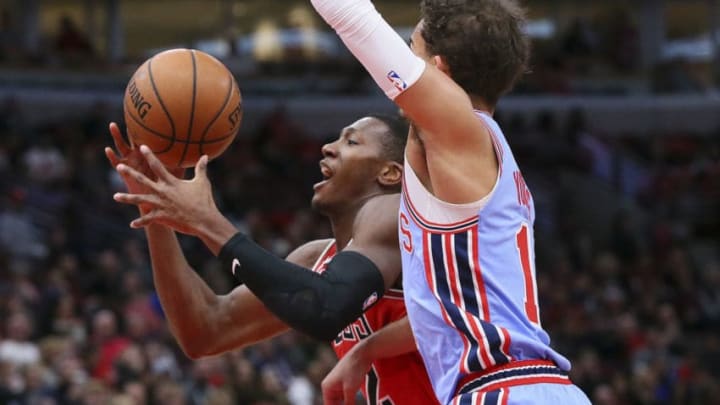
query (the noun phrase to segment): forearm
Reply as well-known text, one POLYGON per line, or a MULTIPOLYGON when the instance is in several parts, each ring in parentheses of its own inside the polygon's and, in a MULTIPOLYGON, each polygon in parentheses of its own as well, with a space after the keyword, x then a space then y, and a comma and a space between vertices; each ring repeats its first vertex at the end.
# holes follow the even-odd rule
POLYGON ((405 42, 379 14, 370 0, 312 0, 312 4, 325 21, 335 30, 347 47, 370 74, 378 85, 390 99, 394 99, 418 80, 425 68, 425 62, 414 54, 405 42))
POLYGON ((417 350, 416 343, 407 317, 406 317, 387 325, 378 331, 372 334, 366 339, 362 341, 356 346, 371 362, 380 359, 402 355, 417 350))
POLYGON ((150 225, 145 228, 150 252, 154 283, 170 328, 172 332, 185 352, 193 358, 197 354, 198 346, 206 337, 211 325, 208 318, 208 314, 212 314, 219 298, 195 272, 186 261, 174 231, 162 225, 150 225))

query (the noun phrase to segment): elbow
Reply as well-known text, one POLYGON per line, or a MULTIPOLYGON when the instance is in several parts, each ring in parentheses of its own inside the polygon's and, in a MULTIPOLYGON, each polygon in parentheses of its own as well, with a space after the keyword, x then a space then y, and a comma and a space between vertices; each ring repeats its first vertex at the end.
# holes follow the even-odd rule
POLYGON ((185 355, 189 358, 193 360, 197 360, 211 355, 212 354, 208 349, 208 345, 203 343, 200 339, 180 338, 176 338, 177 341, 181 349, 185 355))
POLYGON ((296 329, 314 339, 324 342, 331 342, 349 325, 357 319, 357 316, 338 316, 341 314, 335 314, 332 316, 326 316, 319 319, 309 320, 295 327, 296 329))
POLYGON ((325 328, 315 330, 307 332, 308 335, 315 339, 319 341, 326 342, 330 342, 335 339, 338 335, 344 328, 329 328, 325 327, 325 328))

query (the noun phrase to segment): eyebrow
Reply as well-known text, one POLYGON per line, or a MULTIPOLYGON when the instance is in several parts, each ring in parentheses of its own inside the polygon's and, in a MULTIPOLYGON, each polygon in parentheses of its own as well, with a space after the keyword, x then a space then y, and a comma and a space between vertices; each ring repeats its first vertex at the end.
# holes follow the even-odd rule
POLYGON ((341 138, 345 136, 351 135, 356 132, 358 130, 352 127, 346 127, 341 131, 340 135, 340 139, 341 138))

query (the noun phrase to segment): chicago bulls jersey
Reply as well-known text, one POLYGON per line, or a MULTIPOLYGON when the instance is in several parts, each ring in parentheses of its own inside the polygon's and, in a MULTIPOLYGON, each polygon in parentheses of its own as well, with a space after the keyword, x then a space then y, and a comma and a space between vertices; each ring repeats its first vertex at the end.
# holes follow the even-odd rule
MULTIPOLYGON (((371 369, 366 376, 362 392, 368 404, 377 405, 405 404, 410 405, 433 405, 437 403, 419 352, 415 351, 404 355, 377 360, 373 364, 371 369)), ((343 330, 335 339, 331 345, 340 359, 361 340, 385 326, 395 321, 402 319, 406 314, 402 291, 397 289, 389 289, 383 297, 354 322, 343 330)), ((320 272, 325 271, 327 264, 337 251, 335 242, 331 241, 313 266, 313 271, 320 272)))
POLYGON ((570 367, 568 360, 550 348, 548 335, 541 327, 537 299, 534 262, 533 224, 535 215, 532 197, 501 130, 489 115, 476 112, 491 134, 499 166, 497 182, 490 194, 477 202, 466 204, 452 204, 439 200, 425 189, 406 159, 399 220, 400 241, 403 263, 403 289, 408 313, 419 350, 426 364, 435 391, 441 403, 449 403, 466 381, 488 371, 507 370, 508 379, 525 372, 511 369, 513 364, 548 369, 545 382, 569 383, 566 372, 570 367))

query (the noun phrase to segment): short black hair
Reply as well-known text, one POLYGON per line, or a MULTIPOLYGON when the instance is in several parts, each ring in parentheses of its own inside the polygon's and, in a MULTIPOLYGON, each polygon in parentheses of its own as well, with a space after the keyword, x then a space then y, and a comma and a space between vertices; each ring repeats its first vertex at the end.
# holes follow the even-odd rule
POLYGON ((404 152, 408 134, 408 124, 402 117, 378 113, 367 114, 367 117, 373 118, 384 123, 388 130, 381 140, 383 149, 383 157, 388 160, 394 161, 403 165, 404 159, 404 152))

